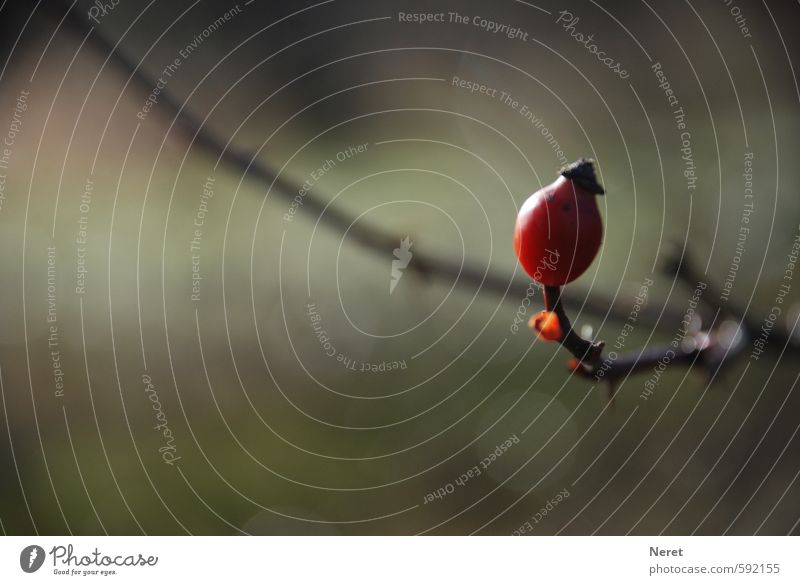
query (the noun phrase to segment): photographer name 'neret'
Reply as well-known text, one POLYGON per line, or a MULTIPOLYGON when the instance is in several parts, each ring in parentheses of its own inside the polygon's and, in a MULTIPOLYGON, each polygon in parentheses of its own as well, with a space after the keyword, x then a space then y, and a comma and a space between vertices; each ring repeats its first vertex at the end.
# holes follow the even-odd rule
POLYGON ((649 547, 649 556, 683 556, 683 548, 671 549, 665 549, 657 547, 649 547))

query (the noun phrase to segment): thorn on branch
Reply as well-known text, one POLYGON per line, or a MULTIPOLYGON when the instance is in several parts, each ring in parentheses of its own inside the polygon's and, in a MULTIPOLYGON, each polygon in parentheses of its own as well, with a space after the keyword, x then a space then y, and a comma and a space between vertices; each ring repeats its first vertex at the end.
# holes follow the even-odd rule
MULTIPOLYGON (((612 353, 613 357, 603 355, 604 343, 591 341, 582 337, 572 327, 561 300, 561 287, 544 286, 544 299, 546 310, 531 319, 530 326, 544 339, 558 342, 573 355, 566 364, 572 374, 608 385, 608 400, 613 400, 616 390, 627 377, 645 370, 664 370, 668 365, 681 364, 701 370, 709 382, 721 368, 743 352, 751 331, 735 311, 729 307, 724 311, 713 302, 714 296, 704 295, 700 298, 705 304, 730 317, 715 325, 712 330, 706 331, 701 328, 702 320, 698 317, 687 324, 682 337, 665 346, 618 354, 612 353)), ((664 266, 682 281, 694 287, 701 281, 686 257, 671 255, 664 266)))

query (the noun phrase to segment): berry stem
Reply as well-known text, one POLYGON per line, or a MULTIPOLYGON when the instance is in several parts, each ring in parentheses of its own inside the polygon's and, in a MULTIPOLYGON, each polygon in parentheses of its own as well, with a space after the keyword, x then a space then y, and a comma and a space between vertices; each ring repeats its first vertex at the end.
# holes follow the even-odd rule
MULTIPOLYGON (((649 348, 618 355, 612 361, 603 357, 604 342, 595 343, 581 337, 573 329, 562 302, 561 287, 544 286, 544 301, 546 308, 558 317, 562 333, 560 344, 576 358, 570 367, 575 374, 599 382, 608 382, 610 400, 617 386, 629 376, 641 371, 651 369, 664 363, 679 364, 703 370, 709 379, 713 379, 722 367, 742 353, 752 335, 748 321, 734 309, 715 306, 705 294, 702 301, 716 311, 715 324, 721 312, 726 313, 740 325, 742 335, 722 344, 718 338, 718 329, 696 332, 688 336, 681 345, 649 348)), ((676 278, 691 286, 695 286, 699 278, 684 254, 679 261, 672 257, 665 267, 665 272, 674 274, 676 278)), ((784 348, 790 343, 787 338, 784 348)))
POLYGON ((555 313, 558 318, 562 333, 560 343, 582 364, 593 369, 599 365, 602 352, 603 342, 596 344, 581 337, 572 327, 561 300, 561 286, 544 286, 544 301, 546 309, 555 313))

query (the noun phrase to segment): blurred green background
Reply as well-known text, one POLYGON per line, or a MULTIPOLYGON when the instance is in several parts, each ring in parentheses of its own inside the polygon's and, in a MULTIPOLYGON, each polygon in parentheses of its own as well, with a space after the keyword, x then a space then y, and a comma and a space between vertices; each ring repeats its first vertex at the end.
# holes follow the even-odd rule
MULTIPOLYGON (((623 382, 613 408, 607 408, 605 387, 568 375, 565 351, 512 326, 523 299, 460 279, 414 270, 414 259, 389 295, 393 248, 367 249, 303 202, 288 222, 291 197, 220 159, 188 133, 163 98, 141 117, 149 91, 94 41, 99 34, 153 79, 223 145, 264 162, 294 184, 312 183, 310 193, 362 225, 379 226, 397 246, 408 235, 416 251, 524 283, 510 245, 516 210, 528 195, 558 176, 557 142, 567 160, 593 156, 608 195, 600 201, 607 234, 593 267, 569 288, 574 324, 599 339, 616 340, 644 279, 653 278, 643 317, 623 349, 654 347, 672 340, 693 290, 660 269, 669 244, 685 247, 708 282, 721 287, 733 262, 739 263, 729 300, 759 325, 772 311, 798 231, 798 117, 796 6, 777 2, 696 3, 494 2, 155 2, 146 5, 123 0, 94 23, 87 18, 93 4, 79 1, 63 23, 66 5, 4 4, 4 63, 0 88, 0 133, 12 129, 20 92, 31 92, 16 124, 1 210, 0 355, 2 386, 0 517, 5 533, 326 534, 510 534, 797 533, 800 513, 800 401, 797 388, 797 284, 788 292, 775 330, 795 340, 785 345, 772 338, 760 360, 749 359, 751 346, 711 379, 678 365, 668 367, 648 401, 640 396, 651 370, 623 382), (688 190, 680 133, 652 64, 659 62, 685 115, 698 182, 688 190), (624 80, 606 67, 557 20, 564 9, 580 19, 573 26, 630 72, 624 80), (752 152, 753 209, 745 242, 737 252, 745 200, 745 158, 752 152), (473 24, 475 16, 525 30, 527 39, 511 39, 473 24), (76 293, 80 222, 86 224, 86 292, 76 293), (400 13, 442 13, 446 22, 401 23, 400 13), (495 98, 454 86, 454 76, 498 90, 495 98), (162 456, 165 438, 154 426, 166 420, 173 435, 171 465, 162 456), (564 489, 570 494, 536 523, 531 519, 564 489), (483 470, 480 462, 512 436, 518 439, 483 470), (63 397, 55 394, 53 350, 64 376, 63 397), (390 371, 360 371, 362 364, 404 364, 390 371), (320 322, 339 361, 313 331, 320 322), (524 104, 542 123, 538 128, 519 111, 524 104), (481 472, 459 486, 455 480, 477 466, 481 472), (451 11, 469 17, 467 25, 448 22, 451 11), (88 207, 80 207, 88 179, 93 187, 88 207), (48 284, 48 246, 56 249, 48 284), (517 109, 499 99, 502 91, 518 102, 517 109), (200 281, 193 301, 193 259, 200 281), (203 32, 233 7, 229 20, 203 32), (59 345, 47 345, 54 324, 59 345), (365 144, 353 157, 336 155, 365 144), (213 198, 202 193, 213 176, 213 198)), ((542 304, 537 289, 523 319, 542 304)), ((701 308, 707 326, 715 313, 701 308)))

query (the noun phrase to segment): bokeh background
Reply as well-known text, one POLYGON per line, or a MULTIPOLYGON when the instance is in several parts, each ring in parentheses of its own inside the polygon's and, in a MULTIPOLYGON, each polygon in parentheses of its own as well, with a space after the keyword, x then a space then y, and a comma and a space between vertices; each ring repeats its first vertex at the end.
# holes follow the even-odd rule
POLYGON ((0 371, 2 382, 0 521, 7 534, 627 534, 797 534, 800 515, 800 412, 797 323, 800 282, 793 282, 792 249, 800 235, 798 41, 794 33, 800 6, 787 2, 436 1, 216 2, 3 2, 0 125, 6 156, 0 212, 0 371), (528 195, 554 179, 563 163, 592 156, 608 194, 600 202, 606 228, 604 247, 590 270, 568 288, 570 316, 586 335, 615 342, 644 283, 652 279, 642 313, 624 343, 626 352, 665 344, 675 337, 695 287, 663 268, 675 251, 684 251, 714 292, 729 284, 730 296, 708 295, 697 309, 706 328, 724 321, 776 322, 757 360, 751 337, 738 355, 710 373, 672 364, 658 375, 651 397, 641 396, 653 369, 624 380, 610 405, 605 385, 569 375, 564 349, 537 340, 524 324, 541 306, 541 295, 517 265, 510 243, 516 211, 528 195), (412 257, 390 295, 393 249, 408 236, 412 257), (622 77, 573 37, 580 32, 626 70, 622 77), (653 67, 660 64, 679 106, 671 106, 653 67), (443 22, 403 22, 402 14, 436 13, 443 22), (457 272, 438 271, 418 259, 434 257, 452 264, 457 272), (489 22, 521 29, 515 39, 491 30, 489 22), (683 140, 689 140, 694 178, 688 176, 683 140), (458 79, 496 90, 472 93, 458 79), (676 127, 676 107, 684 108, 686 129, 676 127))

